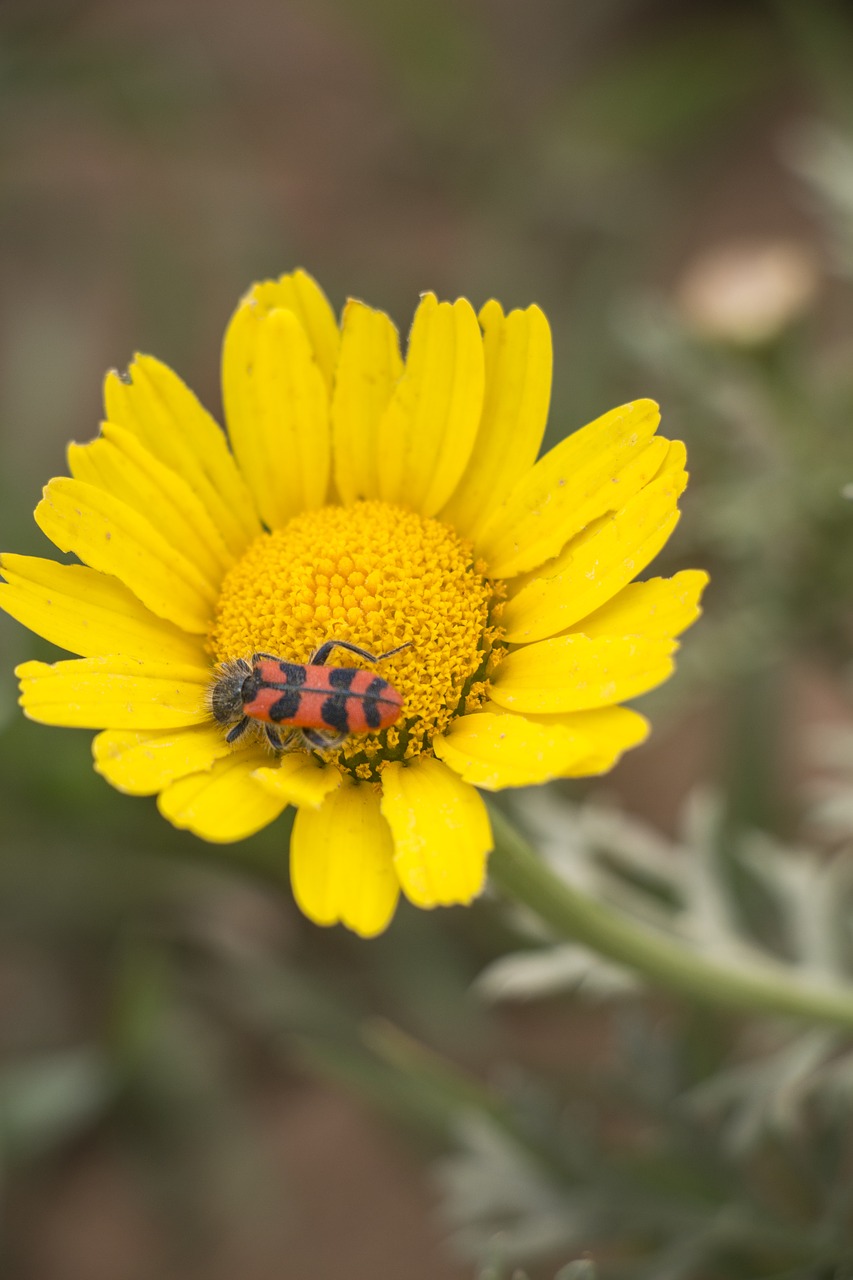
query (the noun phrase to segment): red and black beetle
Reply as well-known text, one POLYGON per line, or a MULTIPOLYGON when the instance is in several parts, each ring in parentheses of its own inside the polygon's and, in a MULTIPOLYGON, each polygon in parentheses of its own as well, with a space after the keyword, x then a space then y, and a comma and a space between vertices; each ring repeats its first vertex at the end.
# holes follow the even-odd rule
POLYGON ((254 653, 250 661, 240 658, 222 663, 210 694, 210 709, 218 724, 229 727, 225 740, 234 744, 255 724, 261 726, 268 742, 276 751, 284 750, 293 733, 299 734, 306 748, 329 751, 340 745, 349 735, 381 730, 393 724, 401 715, 402 697, 387 681, 362 668, 326 666, 326 661, 333 648, 345 649, 375 664, 410 646, 410 641, 377 656, 347 641, 329 640, 316 650, 307 664, 295 663, 267 653, 254 653))

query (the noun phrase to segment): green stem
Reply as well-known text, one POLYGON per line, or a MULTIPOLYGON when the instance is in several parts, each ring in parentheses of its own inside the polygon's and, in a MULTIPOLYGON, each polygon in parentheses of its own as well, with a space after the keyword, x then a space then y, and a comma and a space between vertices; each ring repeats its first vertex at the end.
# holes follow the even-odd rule
POLYGON ((599 901, 593 899, 556 875, 499 811, 491 809, 495 846, 490 862, 491 881, 509 897, 529 907, 560 936, 579 943, 642 974, 649 980, 698 1002, 758 1013, 785 1015, 853 1030, 853 986, 812 983, 788 965, 770 959, 760 964, 729 962, 691 950, 689 944, 677 941, 599 901))

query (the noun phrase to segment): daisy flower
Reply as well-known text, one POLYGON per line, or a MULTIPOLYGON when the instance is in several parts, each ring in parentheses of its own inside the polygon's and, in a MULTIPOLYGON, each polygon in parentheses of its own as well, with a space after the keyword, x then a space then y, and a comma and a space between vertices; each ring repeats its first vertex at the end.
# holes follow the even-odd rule
MULTIPOLYGON (((492 300, 477 315, 466 300, 420 299, 404 357, 391 319, 357 300, 347 302, 340 325, 316 282, 298 271, 254 286, 238 307, 225 334, 222 377, 226 435, 180 378, 153 357, 137 355, 127 373, 106 376, 104 423, 96 440, 68 448, 69 476, 51 480, 34 514, 40 529, 76 563, 3 554, 0 606, 30 629, 78 657, 52 664, 28 661, 17 669, 24 713, 41 723, 100 730, 93 743, 95 770, 124 793, 155 796, 164 818, 210 842, 241 841, 296 806, 289 861, 295 899, 311 920, 373 936, 387 927, 401 892, 418 907, 470 902, 482 889, 493 838, 481 792, 603 772, 647 735, 646 719, 622 704, 669 677, 679 633, 695 619, 706 574, 695 571, 633 583, 673 532, 686 479, 684 446, 657 437, 658 409, 647 399, 621 406, 572 434, 538 461, 550 397, 552 357, 549 325, 537 306, 506 313, 492 300), (374 731, 290 737, 274 752, 259 732, 235 733, 214 714, 212 692, 227 673, 252 671, 254 654, 304 665, 328 641, 344 642, 379 662, 340 646, 327 660, 337 669, 360 666, 392 689, 397 719, 374 731)), ((339 679, 344 729, 352 721, 346 675, 339 679)), ((314 710, 317 731, 330 720, 314 710)))

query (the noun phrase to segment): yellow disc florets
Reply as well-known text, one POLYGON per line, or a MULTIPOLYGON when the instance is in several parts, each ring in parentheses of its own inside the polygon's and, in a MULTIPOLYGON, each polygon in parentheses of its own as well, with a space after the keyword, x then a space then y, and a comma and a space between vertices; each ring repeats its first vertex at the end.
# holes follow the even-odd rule
MULTIPOLYGON (((385 661, 378 671, 404 698, 401 722, 380 734, 352 737, 337 751, 338 762, 360 778, 375 778, 383 760, 405 758, 429 749, 433 736, 444 731, 455 715, 477 708, 484 700, 493 647, 499 639, 500 585, 487 579, 483 563, 473 563, 472 546, 439 521, 382 501, 365 501, 348 507, 330 506, 297 515, 282 528, 258 537, 224 580, 209 638, 210 651, 218 663, 260 651, 303 663, 328 639, 347 640, 377 655, 407 642, 411 646, 385 661)), ((368 665, 338 649, 329 660, 338 665, 368 665)))

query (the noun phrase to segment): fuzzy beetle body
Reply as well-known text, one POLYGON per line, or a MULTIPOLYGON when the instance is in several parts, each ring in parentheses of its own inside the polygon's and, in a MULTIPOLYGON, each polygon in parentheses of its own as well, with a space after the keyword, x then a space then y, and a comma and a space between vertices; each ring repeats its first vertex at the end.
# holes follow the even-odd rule
POLYGON ((211 711, 216 722, 227 728, 226 741, 234 743, 255 724, 262 726, 268 742, 277 751, 283 750, 295 733, 309 749, 332 750, 351 735, 379 731, 395 723, 402 711, 402 697, 387 681, 361 668, 326 666, 326 660, 334 648, 343 648, 371 662, 379 662, 409 646, 404 644, 377 656, 346 641, 329 640, 318 649, 307 664, 295 663, 267 653, 255 653, 250 660, 238 659, 223 663, 210 695, 211 711))

